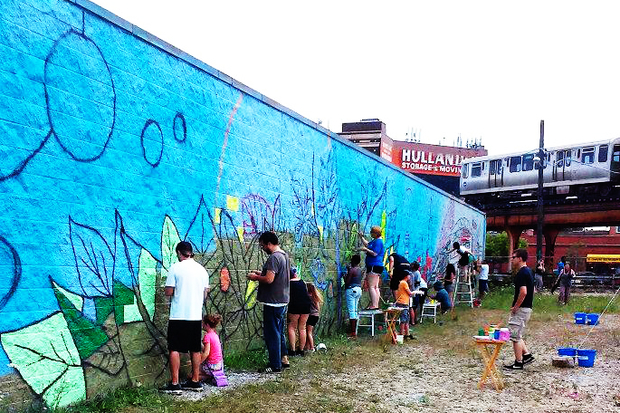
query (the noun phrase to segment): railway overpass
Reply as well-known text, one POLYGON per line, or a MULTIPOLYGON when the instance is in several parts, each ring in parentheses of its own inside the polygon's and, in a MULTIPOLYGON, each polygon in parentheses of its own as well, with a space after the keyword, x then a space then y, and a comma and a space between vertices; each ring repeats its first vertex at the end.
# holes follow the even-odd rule
MULTIPOLYGON (((544 257, 553 257, 557 235, 563 229, 588 226, 620 226, 620 198, 603 200, 591 200, 587 202, 581 202, 577 199, 549 202, 544 205, 544 223, 543 227, 544 245, 544 257)), ((495 207, 487 209, 481 208, 487 215, 487 230, 496 231, 506 231, 509 239, 509 254, 511 255, 523 231, 531 228, 536 229, 538 220, 536 201, 526 203, 508 203, 502 208, 495 207)))

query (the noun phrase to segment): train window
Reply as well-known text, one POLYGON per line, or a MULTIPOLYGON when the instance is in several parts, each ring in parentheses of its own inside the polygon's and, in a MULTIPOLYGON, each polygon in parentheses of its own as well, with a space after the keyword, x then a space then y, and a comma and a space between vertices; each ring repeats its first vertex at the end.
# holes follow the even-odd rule
POLYGON ((620 145, 614 145, 614 150, 612 156, 612 162, 616 163, 620 163, 620 145))
POLYGON ((462 167, 462 177, 466 179, 468 176, 469 164, 463 164, 462 167))
POLYGON ((590 164, 594 163, 594 158, 595 152, 594 147, 590 147, 586 148, 583 148, 582 155, 582 163, 586 164, 590 164))
POLYGON ((510 160, 510 172, 520 172, 521 170, 521 156, 517 156, 515 157, 511 157, 510 160))
POLYGON ((571 164, 571 161, 572 151, 567 149, 565 157, 566 159, 566 165, 568 168, 571 164))
POLYGON ((599 148, 598 158, 598 162, 607 162, 608 156, 608 145, 601 145, 599 148))
POLYGON ((533 163, 534 154, 526 154, 524 155, 523 156, 523 165, 522 170, 524 171, 528 171, 533 169, 533 163))
POLYGON ((480 177, 481 175, 482 170, 482 166, 480 162, 475 162, 477 163, 472 163, 471 176, 474 177, 480 177))
POLYGON ((490 162, 489 160, 489 175, 495 175, 496 173, 496 162, 495 160, 491 160, 490 162))
POLYGON ((564 166, 564 151, 561 150, 556 153, 556 164, 558 168, 563 168, 564 166))

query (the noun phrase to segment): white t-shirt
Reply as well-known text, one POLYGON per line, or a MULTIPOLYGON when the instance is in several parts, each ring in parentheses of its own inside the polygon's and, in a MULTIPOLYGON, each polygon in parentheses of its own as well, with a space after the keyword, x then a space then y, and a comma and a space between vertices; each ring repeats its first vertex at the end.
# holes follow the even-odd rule
POLYGON ((165 287, 174 287, 174 294, 172 297, 169 319, 174 320, 198 321, 202 319, 202 312, 204 300, 204 291, 209 288, 209 279, 208 274, 204 267, 191 258, 175 263, 170 267, 166 281, 165 287))
POLYGON ((489 268, 488 264, 481 264, 480 268, 479 279, 480 280, 488 280, 489 272, 489 268))
POLYGON ((418 291, 422 288, 427 288, 427 284, 423 277, 422 277, 420 272, 421 271, 417 270, 413 273, 413 284, 416 291, 418 291), (416 283, 420 283, 419 284, 416 288, 415 285, 416 283))

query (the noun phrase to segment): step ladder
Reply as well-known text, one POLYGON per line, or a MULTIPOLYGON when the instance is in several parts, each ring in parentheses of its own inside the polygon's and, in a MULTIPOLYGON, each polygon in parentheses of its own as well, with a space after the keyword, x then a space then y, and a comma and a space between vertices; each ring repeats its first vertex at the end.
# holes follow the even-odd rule
POLYGON ((458 304, 465 303, 474 308, 474 292, 472 286, 472 280, 473 274, 467 277, 463 270, 459 268, 457 272, 454 289, 454 301, 453 306, 456 306, 458 304))

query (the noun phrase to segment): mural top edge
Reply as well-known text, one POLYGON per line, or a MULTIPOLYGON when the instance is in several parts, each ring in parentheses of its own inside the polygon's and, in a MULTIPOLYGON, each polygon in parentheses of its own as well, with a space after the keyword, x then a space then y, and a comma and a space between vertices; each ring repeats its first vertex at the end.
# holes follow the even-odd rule
POLYGON ((399 168, 380 157, 358 146, 334 132, 316 123, 250 87, 213 67, 188 53, 130 22, 89 0, 65 0, 126 31, 130 31, 132 35, 174 56, 230 85, 234 88, 291 117, 316 130, 331 139, 335 139, 340 143, 404 175, 420 184, 473 210, 484 215, 485 213, 466 203, 461 199, 430 184, 422 179, 399 168))

